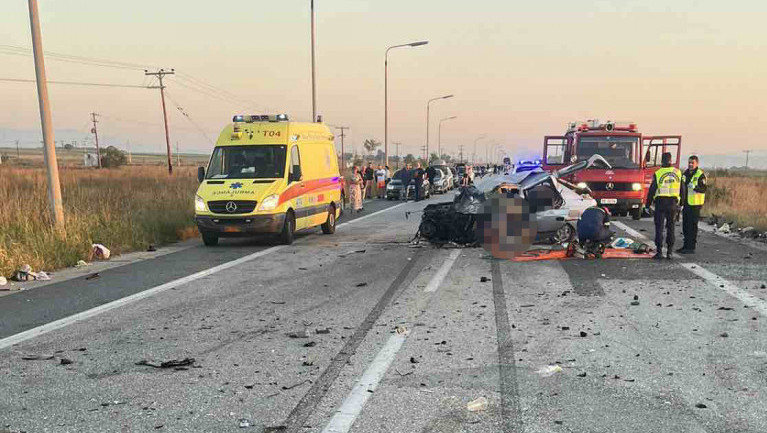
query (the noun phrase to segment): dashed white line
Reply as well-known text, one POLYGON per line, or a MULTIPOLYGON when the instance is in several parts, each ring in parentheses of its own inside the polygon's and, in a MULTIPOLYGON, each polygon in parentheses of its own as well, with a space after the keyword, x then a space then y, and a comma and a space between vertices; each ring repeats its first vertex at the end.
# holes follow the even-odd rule
POLYGON ((624 231, 635 237, 645 239, 643 240, 649 241, 649 238, 647 237, 643 234, 637 231, 623 223, 619 221, 611 221, 612 224, 618 227, 624 231))
POLYGON ((343 433, 348 432, 361 412, 364 405, 375 390, 407 338, 407 333, 392 335, 356 384, 339 409, 330 421, 322 431, 324 433, 343 433))
POLYGON ((424 291, 427 292, 435 292, 439 287, 439 286, 447 275, 452 266, 460 254, 460 250, 457 249, 452 251, 448 257, 431 280, 426 287, 424 291))
POLYGON ((382 210, 377 211, 370 214, 359 217, 347 222, 337 225, 336 228, 338 228, 364 220, 380 214, 394 209, 404 205, 406 203, 402 203, 387 208, 382 210))
POLYGON ((717 288, 722 290, 741 301, 744 304, 756 310, 763 315, 767 317, 767 303, 759 298, 752 295, 723 278, 705 269, 694 263, 682 263, 682 266, 705 280, 717 288))

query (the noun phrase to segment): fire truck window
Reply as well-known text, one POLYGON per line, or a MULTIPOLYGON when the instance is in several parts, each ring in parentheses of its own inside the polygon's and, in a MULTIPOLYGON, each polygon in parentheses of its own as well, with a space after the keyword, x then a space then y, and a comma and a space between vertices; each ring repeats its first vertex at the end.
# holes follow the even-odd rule
POLYGON ((546 151, 546 164, 550 165, 559 164, 565 164, 565 154, 564 156, 565 148, 565 144, 548 144, 546 151))
POLYGON ((665 147, 665 152, 667 152, 671 153, 672 157, 671 162, 672 166, 677 164, 678 150, 678 145, 668 145, 668 143, 665 147))
POLYGON ((653 145, 647 147, 645 157, 646 167, 656 167, 661 165, 659 153, 662 153, 662 147, 658 146, 651 146, 653 145))

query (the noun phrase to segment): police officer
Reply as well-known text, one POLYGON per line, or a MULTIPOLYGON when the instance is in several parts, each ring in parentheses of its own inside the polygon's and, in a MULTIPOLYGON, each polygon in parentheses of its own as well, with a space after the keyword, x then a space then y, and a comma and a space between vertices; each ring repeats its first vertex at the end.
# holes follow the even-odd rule
POLYGON ((705 173, 698 167, 699 161, 697 155, 691 155, 688 160, 688 169, 682 174, 682 183, 687 187, 684 188, 685 194, 682 198, 683 209, 682 214, 684 243, 682 248, 676 251, 681 254, 691 254, 695 252, 697 240, 698 229, 698 225, 701 209, 705 201, 705 194, 707 187, 705 173))
POLYGON ((672 250, 675 240, 674 228, 683 187, 682 178, 682 172, 671 165, 672 154, 667 152, 662 154, 662 167, 656 171, 648 193, 647 206, 651 206, 654 201, 655 207, 654 219, 655 227, 655 237, 656 253, 653 259, 662 259, 663 230, 666 229, 666 243, 667 249, 666 258, 670 260, 672 256, 672 250))

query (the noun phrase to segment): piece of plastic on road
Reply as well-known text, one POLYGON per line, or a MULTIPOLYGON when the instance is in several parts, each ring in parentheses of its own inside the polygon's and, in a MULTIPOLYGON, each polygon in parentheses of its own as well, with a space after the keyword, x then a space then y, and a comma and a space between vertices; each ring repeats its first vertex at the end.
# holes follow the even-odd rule
POLYGON ((612 248, 629 248, 634 242, 632 239, 623 237, 618 237, 610 244, 612 248))
POLYGON ((7 279, 5 277, 1 276, 0 277, 0 286, 3 286, 7 284, 7 279))
POLYGON ((538 374, 543 377, 549 377, 554 375, 563 371, 561 367, 558 365, 549 365, 544 367, 543 367, 538 370, 537 373, 538 374))
POLYGON ((92 257, 96 259, 103 260, 107 260, 110 258, 111 254, 110 250, 101 244, 92 244, 92 257))
POLYGON ((487 409, 488 401, 486 397, 482 396, 472 401, 467 404, 467 410, 473 412, 483 411, 487 409))

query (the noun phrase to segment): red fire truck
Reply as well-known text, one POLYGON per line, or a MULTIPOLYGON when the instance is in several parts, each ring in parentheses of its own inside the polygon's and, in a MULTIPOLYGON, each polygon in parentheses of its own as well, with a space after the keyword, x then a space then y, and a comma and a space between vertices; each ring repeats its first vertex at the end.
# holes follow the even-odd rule
POLYGON ((641 218, 644 201, 655 171, 661 166, 661 155, 669 151, 672 155, 672 164, 678 168, 681 149, 681 136, 642 136, 634 122, 622 123, 609 122, 601 123, 597 120, 589 120, 585 122, 574 122, 569 124, 564 136, 546 136, 544 141, 543 158, 543 169, 548 170, 555 170, 576 161, 585 160, 595 154, 599 154, 611 164, 612 169, 592 168, 575 173, 568 180, 582 187, 588 187, 599 204, 608 207, 614 215, 625 216, 629 214, 635 219, 641 218))

